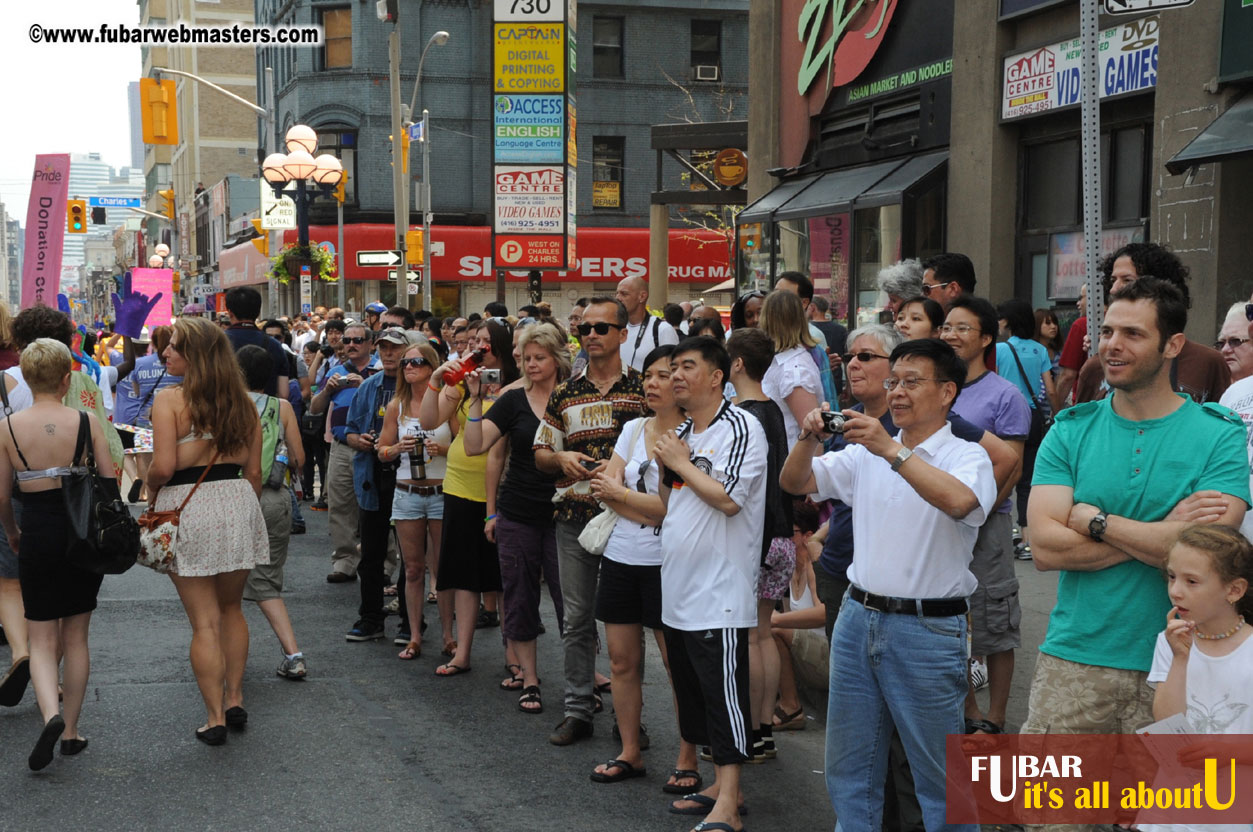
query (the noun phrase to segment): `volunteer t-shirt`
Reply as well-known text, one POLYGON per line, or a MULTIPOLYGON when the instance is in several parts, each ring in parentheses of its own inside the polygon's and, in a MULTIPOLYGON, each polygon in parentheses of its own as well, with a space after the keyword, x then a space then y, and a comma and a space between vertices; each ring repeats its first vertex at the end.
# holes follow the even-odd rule
MULTIPOLYGON (((1200 490, 1216 490, 1250 503, 1250 484, 1245 431, 1236 413, 1216 404, 1199 405, 1182 395, 1183 403, 1174 413, 1156 420, 1130 421, 1114 412, 1115 396, 1078 405, 1060 412, 1037 453, 1032 486, 1057 485, 1073 488, 1073 502, 1094 505, 1108 513, 1142 522, 1160 522, 1184 498, 1200 490)), ((1151 667, 1154 640, 1171 605, 1161 571, 1136 559, 1095 571, 1060 571, 1056 602, 1041 651, 1064 660, 1101 667, 1146 671, 1151 667)))
POLYGON ((778 403, 783 415, 789 450, 797 442, 800 431, 799 424, 785 400, 795 389, 800 388, 812 393, 820 402, 825 398, 818 369, 806 348, 800 346, 777 353, 761 381, 762 391, 774 401, 778 403))
POLYGON ((493 423, 509 441, 509 460, 504 479, 499 490, 496 510, 512 521, 532 526, 550 527, 553 522, 552 498, 557 477, 539 471, 535 465, 533 440, 540 423, 532 410, 525 388, 515 388, 502 394, 483 418, 493 423))
MULTIPOLYGON (((614 449, 614 454, 625 461, 624 478, 626 487, 638 492, 641 480, 646 494, 655 495, 659 493, 659 465, 650 458, 645 428, 651 417, 642 417, 625 423, 614 449)), ((660 529, 619 516, 610 537, 603 556, 618 563, 637 566, 660 566, 662 561, 660 529)))
MULTIPOLYGON (((950 411, 1002 439, 1016 441, 1025 440, 1030 430, 1031 422, 1030 409, 1018 388, 1009 381, 990 371, 963 386, 950 411)), ((1011 510, 1012 498, 1007 498, 996 510, 1000 513, 1007 513, 1011 510)))
MULTIPOLYGON (((1247 440, 1246 445, 1250 467, 1250 488, 1253 489, 1253 377, 1249 377, 1233 383, 1220 399, 1220 404, 1236 412, 1241 418, 1246 429, 1247 440)), ((1246 538, 1253 540, 1253 512, 1248 512, 1242 522, 1241 531, 1246 538)))
POLYGON ((740 509, 731 517, 704 502, 690 487, 679 484, 670 492, 662 533, 662 621, 668 626, 684 631, 754 627, 757 620, 756 586, 763 535, 767 442, 759 421, 726 401, 716 417, 701 434, 690 430, 690 419, 677 430, 691 450, 694 465, 719 483, 740 509))

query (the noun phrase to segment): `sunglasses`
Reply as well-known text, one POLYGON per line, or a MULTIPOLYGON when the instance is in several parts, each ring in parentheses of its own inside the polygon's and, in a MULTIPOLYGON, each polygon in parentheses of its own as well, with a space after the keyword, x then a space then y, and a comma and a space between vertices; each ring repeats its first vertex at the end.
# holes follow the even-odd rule
POLYGON ((368 339, 364 337, 348 337, 346 336, 341 339, 344 344, 361 344, 365 343, 368 339))
POLYGON ((399 363, 402 368, 419 367, 428 363, 424 357, 410 357, 402 359, 399 363))
POLYGON ((866 351, 852 353, 845 353, 841 356, 843 363, 848 364, 855 358, 862 363, 867 363, 876 359, 887 359, 887 356, 876 354, 866 351))
POLYGON ((932 291, 941 289, 955 281, 947 281, 942 283, 932 284, 924 284, 922 287, 923 295, 929 296, 932 291))
POLYGON ((1215 349, 1221 351, 1224 347, 1228 347, 1233 350, 1237 349, 1244 344, 1249 342, 1250 338, 1229 337, 1218 339, 1215 343, 1215 349))
POLYGON ((620 329, 623 327, 615 323, 599 322, 594 324, 584 323, 580 324, 576 328, 580 335, 586 336, 595 331, 596 335, 604 336, 608 334, 611 328, 620 329))

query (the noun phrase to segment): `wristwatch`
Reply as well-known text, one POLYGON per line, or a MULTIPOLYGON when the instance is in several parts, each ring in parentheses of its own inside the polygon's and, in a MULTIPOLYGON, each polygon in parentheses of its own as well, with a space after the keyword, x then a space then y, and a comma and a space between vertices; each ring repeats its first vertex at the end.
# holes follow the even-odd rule
POLYGON ((897 454, 891 464, 891 469, 898 472, 901 467, 909 458, 913 456, 913 451, 907 447, 903 447, 897 454))
POLYGON ((1107 529, 1107 514, 1103 511, 1099 511, 1090 521, 1088 527, 1089 536, 1095 541, 1102 542, 1102 537, 1107 529))

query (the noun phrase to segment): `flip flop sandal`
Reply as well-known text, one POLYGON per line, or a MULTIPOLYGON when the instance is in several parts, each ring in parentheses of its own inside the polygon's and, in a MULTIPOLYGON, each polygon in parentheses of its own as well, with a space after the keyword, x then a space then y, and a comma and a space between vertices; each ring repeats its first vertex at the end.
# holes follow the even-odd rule
POLYGON ((435 592, 428 592, 426 596, 426 603, 430 604, 434 604, 438 602, 437 596, 435 592))
POLYGON ((405 661, 417 659, 421 654, 421 646, 419 642, 411 641, 398 653, 398 658, 405 661))
POLYGON ((601 694, 612 693, 612 680, 611 680, 595 685, 595 692, 601 694))
POLYGON ((594 771, 589 775, 592 782, 611 783, 629 779, 644 777, 647 773, 644 767, 637 768, 626 761, 618 759, 613 759, 604 764, 606 772, 598 772, 594 771))
POLYGON ((19 704, 25 692, 30 681, 29 657, 24 657, 13 664, 0 683, 0 706, 13 707, 19 704))
POLYGON ((539 686, 529 686, 524 689, 518 701, 518 709, 524 713, 535 714, 539 714, 543 712, 543 708, 539 686), (535 704, 539 707, 523 707, 528 704, 535 704))
POLYGON ((669 794, 683 795, 694 792, 699 792, 703 785, 703 779, 701 774, 695 770, 675 769, 669 776, 668 780, 695 779, 695 784, 684 785, 668 782, 662 786, 662 791, 669 794))
POLYGON ((506 671, 510 674, 510 678, 501 681, 499 686, 502 690, 509 691, 521 691, 524 686, 523 676, 519 675, 522 668, 520 664, 505 664, 506 671))
MULTIPOLYGON (((681 808, 674 805, 677 801, 670 804, 669 812, 678 815, 706 815, 715 806, 715 799, 699 793, 691 793, 683 796, 680 800, 699 804, 693 807, 681 808)), ((748 815, 748 808, 742 805, 738 807, 739 816, 748 815)))
POLYGON ((780 705, 776 707, 774 714, 775 721, 773 725, 773 730, 782 731, 786 731, 805 730, 806 724, 803 708, 798 708, 795 712, 789 713, 785 712, 780 705))
POLYGON ((446 642, 440 654, 449 658, 454 658, 457 648, 457 642, 454 641, 446 642))
POLYGON ((735 830, 734 827, 722 822, 702 821, 693 828, 692 832, 747 832, 742 826, 740 830, 735 830))
POLYGON ((451 677, 468 673, 471 671, 471 667, 463 667, 449 663, 436 667, 435 675, 441 677, 451 677))
POLYGON ((1004 732, 1003 728, 988 720, 977 720, 965 719, 965 729, 967 734, 973 734, 981 731, 986 734, 1001 734, 1004 732))

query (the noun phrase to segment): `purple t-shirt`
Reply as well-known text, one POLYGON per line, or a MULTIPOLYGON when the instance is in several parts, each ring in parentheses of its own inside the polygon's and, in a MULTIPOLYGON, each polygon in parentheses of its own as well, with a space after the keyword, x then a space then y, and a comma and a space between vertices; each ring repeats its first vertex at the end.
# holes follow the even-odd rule
MULTIPOLYGON (((952 412, 1004 440, 1024 441, 1029 434, 1031 423, 1031 412, 1022 394, 1014 383, 992 372, 988 372, 962 388, 952 408, 952 412)), ((1000 514, 1011 511, 1012 498, 1008 498, 996 509, 1000 514)))

